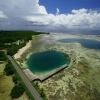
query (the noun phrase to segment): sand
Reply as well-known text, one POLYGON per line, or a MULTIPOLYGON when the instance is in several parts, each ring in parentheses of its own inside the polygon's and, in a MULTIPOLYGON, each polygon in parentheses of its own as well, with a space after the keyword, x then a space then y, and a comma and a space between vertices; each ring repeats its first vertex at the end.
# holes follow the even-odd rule
POLYGON ((20 59, 23 54, 32 46, 31 40, 25 45, 27 46, 25 46, 20 49, 19 50, 14 56, 15 59, 20 59))

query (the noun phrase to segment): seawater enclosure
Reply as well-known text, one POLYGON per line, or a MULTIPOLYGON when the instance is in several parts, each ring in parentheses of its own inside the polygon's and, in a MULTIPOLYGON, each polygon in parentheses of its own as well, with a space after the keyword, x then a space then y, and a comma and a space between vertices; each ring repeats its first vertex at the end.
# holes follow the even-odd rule
POLYGON ((17 61, 23 70, 24 73, 26 74, 30 81, 32 81, 38 79, 42 81, 46 79, 59 72, 60 72, 66 68, 69 67, 70 63, 71 63, 71 59, 68 53, 63 51, 61 47, 59 46, 60 44, 56 41, 55 37, 51 34, 47 35, 48 34, 43 34, 41 35, 33 36, 31 41, 29 41, 29 42, 26 46, 22 48, 21 52, 18 53, 20 58, 17 58, 17 61), (26 51, 24 52, 22 53, 24 54, 21 54, 23 49, 24 50, 26 51))
POLYGON ((64 53, 58 51, 50 50, 51 51, 46 51, 38 53, 33 54, 35 53, 32 54, 32 56, 31 54, 28 60, 27 61, 27 65, 32 72, 41 72, 50 71, 54 69, 58 68, 65 64, 69 64, 70 63, 70 59, 68 55, 64 53))

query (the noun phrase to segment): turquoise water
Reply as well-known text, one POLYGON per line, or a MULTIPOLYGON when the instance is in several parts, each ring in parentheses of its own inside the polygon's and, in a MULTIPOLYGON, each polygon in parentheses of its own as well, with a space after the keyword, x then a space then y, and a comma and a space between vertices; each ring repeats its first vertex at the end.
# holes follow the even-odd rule
POLYGON ((100 49, 100 41, 93 40, 87 39, 75 39, 72 38, 68 39, 63 39, 59 40, 60 42, 67 43, 73 43, 77 42, 81 44, 83 45, 81 46, 87 47, 85 48, 96 49, 100 49))
POLYGON ((28 65, 30 70, 33 72, 43 72, 50 71, 56 68, 58 68, 67 63, 68 65, 70 63, 70 59, 69 56, 61 52, 50 50, 52 51, 47 51, 33 54, 30 56, 27 62, 27 66, 28 65))

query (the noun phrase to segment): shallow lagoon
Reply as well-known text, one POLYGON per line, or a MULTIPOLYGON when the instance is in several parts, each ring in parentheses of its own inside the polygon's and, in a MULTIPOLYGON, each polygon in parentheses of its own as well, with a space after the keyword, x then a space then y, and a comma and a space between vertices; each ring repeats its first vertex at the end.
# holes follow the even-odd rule
POLYGON ((68 43, 76 43, 74 42, 78 43, 77 42, 81 44, 83 46, 87 48, 94 49, 100 49, 100 41, 88 39, 79 39, 71 38, 69 39, 64 39, 58 40, 59 42, 68 43))
POLYGON ((70 63, 70 59, 68 55, 61 52, 56 51, 52 50, 51 51, 47 51, 38 53, 32 54, 27 61, 27 64, 29 68, 32 72, 43 72, 50 71, 54 69, 58 68, 67 63, 68 65, 70 63))

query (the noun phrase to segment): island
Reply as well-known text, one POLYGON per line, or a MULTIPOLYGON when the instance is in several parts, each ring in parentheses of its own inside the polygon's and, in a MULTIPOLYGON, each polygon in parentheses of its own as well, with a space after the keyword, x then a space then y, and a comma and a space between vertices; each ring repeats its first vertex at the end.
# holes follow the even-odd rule
POLYGON ((19 98, 25 98, 25 100, 29 100, 29 98, 33 99, 33 100, 37 98, 41 100, 66 100, 66 98, 69 100, 88 100, 99 100, 100 98, 100 79, 99 81, 100 76, 99 71, 100 73, 100 36, 98 35, 91 35, 75 34, 71 34, 65 33, 67 34, 59 33, 45 33, 41 32, 23 31, 12 31, 14 32, 9 31, 5 32, 6 31, 1 31, 0 34, 2 38, 1 40, 0 47, 0 77, 2 89, 0 91, 0 97, 1 97, 6 100, 4 96, 10 94, 10 95, 7 100, 9 100, 12 98, 17 98, 17 100, 19 100, 19 98), (33 92, 34 90, 35 92, 36 93, 31 92, 31 91, 27 85, 26 81, 28 81, 33 92), (16 92, 18 88, 20 91, 16 96, 15 90, 16 92), (6 86, 3 83, 7 84, 7 87, 3 87, 6 86), (9 87, 9 91, 8 91, 8 87, 9 87), (7 92, 3 92, 3 91, 7 91, 7 92))

